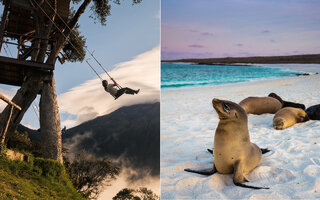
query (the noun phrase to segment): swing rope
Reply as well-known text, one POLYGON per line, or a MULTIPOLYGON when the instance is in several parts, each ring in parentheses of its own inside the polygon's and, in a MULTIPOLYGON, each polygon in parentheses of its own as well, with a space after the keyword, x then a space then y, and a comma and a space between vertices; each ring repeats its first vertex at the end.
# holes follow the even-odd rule
MULTIPOLYGON (((50 7, 55 14, 55 15, 59 17, 60 19, 64 24, 70 31, 70 33, 74 35, 76 39, 80 40, 81 39, 77 38, 75 33, 74 32, 64 20, 56 11, 47 0, 45 0, 46 4, 50 7)), ((112 81, 112 78, 110 74, 109 74, 98 60, 93 54, 93 52, 89 50, 85 45, 84 47, 85 49, 91 56, 100 67, 108 76, 112 81)), ((64 34, 51 19, 47 14, 41 7, 37 2, 38 7, 43 11, 50 20, 66 39, 68 39, 64 34)), ((103 80, 89 63, 87 60, 86 61, 89 66, 95 73, 100 79, 101 80, 103 80)), ((81 56, 81 53, 75 47, 71 42, 69 39, 70 44, 74 47, 81 56)), ((118 83, 117 86, 120 90, 122 88, 118 83)))
POLYGON ((100 79, 102 82, 103 80, 93 67, 91 65, 88 61, 87 59, 86 61, 87 63, 90 67, 100 79))

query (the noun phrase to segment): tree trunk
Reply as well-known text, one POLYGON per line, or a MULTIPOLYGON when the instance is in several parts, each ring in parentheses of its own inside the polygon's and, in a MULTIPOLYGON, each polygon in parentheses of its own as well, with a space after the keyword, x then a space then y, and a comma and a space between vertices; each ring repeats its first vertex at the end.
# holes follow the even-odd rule
POLYGON ((61 131, 61 127, 58 106, 57 99, 55 89, 55 84, 53 76, 50 82, 44 81, 42 89, 41 97, 40 102, 40 118, 42 154, 43 157, 52 159, 57 160, 61 163, 63 162, 62 153, 61 131))
MULTIPOLYGON (((24 114, 27 111, 31 104, 34 100, 41 89, 44 76, 43 74, 34 74, 30 75, 30 74, 26 76, 26 80, 23 83, 21 87, 11 101, 21 107, 21 111, 17 110, 19 109, 14 109, 12 115, 11 121, 8 128, 8 133, 7 138, 9 137, 11 133, 13 133, 21 121, 24 114)), ((0 130, 1 134, 3 132, 9 116, 11 107, 9 104, 3 111, 0 115, 0 130)))

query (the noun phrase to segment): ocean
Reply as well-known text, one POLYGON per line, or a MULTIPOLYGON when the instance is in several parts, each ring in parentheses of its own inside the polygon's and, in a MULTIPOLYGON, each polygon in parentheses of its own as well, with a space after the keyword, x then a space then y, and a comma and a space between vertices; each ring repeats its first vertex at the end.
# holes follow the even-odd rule
POLYGON ((239 66, 217 65, 203 65, 193 64, 171 63, 161 63, 161 88, 174 88, 193 87, 211 85, 216 85, 232 83, 236 83, 252 81, 262 79, 269 79, 285 77, 292 76, 296 76, 296 74, 302 72, 293 71, 288 69, 282 68, 271 67, 253 66, 239 66))

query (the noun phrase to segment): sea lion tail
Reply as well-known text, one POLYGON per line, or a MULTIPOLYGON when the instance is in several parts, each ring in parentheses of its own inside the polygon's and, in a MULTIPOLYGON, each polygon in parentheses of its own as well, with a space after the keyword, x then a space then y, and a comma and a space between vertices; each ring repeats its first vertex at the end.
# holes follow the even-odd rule
POLYGON ((234 182, 235 185, 238 186, 246 188, 257 189, 271 189, 267 187, 259 187, 246 185, 242 183, 238 183, 234 182))
POLYGON ((266 148, 260 148, 260 149, 262 153, 263 154, 264 154, 271 151, 270 149, 266 148))

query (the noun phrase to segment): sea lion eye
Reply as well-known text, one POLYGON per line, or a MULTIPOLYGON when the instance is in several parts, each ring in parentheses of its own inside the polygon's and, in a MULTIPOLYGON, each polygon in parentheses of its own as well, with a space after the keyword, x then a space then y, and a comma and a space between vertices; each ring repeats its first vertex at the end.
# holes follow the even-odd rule
POLYGON ((222 105, 225 112, 230 113, 230 109, 231 110, 229 106, 227 104, 223 103, 222 105))

